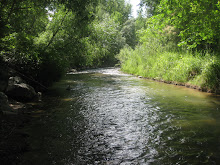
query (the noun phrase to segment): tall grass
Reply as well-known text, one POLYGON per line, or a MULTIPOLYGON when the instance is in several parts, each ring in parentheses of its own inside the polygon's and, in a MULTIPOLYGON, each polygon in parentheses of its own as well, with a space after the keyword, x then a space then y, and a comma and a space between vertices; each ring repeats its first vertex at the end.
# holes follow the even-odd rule
POLYGON ((128 47, 121 50, 117 57, 120 61, 122 71, 133 74, 162 81, 172 82, 190 85, 205 90, 215 92, 220 92, 220 63, 219 56, 208 52, 204 53, 185 51, 179 51, 173 52, 162 49, 159 45, 156 49, 149 48, 146 44, 145 46, 144 44, 139 46, 134 50, 128 47))

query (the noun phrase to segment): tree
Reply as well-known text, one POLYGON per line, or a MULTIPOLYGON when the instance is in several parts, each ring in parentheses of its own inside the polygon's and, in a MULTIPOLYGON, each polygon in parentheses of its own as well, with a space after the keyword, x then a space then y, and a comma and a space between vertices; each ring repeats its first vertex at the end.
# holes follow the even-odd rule
POLYGON ((161 0, 141 0, 140 2, 140 6, 143 7, 144 5, 147 11, 148 17, 150 17, 157 14, 157 8, 160 3, 161 0))
POLYGON ((168 23, 178 29, 179 29, 180 33, 181 41, 178 45, 185 45, 189 48, 208 49, 220 50, 220 12, 220 2, 217 0, 187 0, 183 1, 179 0, 165 0, 161 2, 159 7, 159 12, 164 15, 164 19, 166 19, 168 23))
MULTIPOLYGON (((35 78, 42 79, 42 81, 52 81, 58 78, 61 72, 63 72, 66 66, 66 62, 73 56, 73 52, 77 54, 76 49, 72 49, 80 46, 74 44, 79 44, 80 39, 88 34, 88 26, 91 22, 94 9, 97 1, 95 0, 80 0, 74 1, 50 0, 46 1, 42 0, 36 1, 35 0, 25 1, 10 0, 6 1, 4 0, 0 2, 0 18, 0 54, 9 60, 6 60, 17 69, 25 74, 30 75, 35 78), (54 72, 54 74, 47 74, 52 76, 41 76, 42 67, 45 70, 54 72), (51 16, 52 20, 49 20, 49 11, 55 11, 51 16), (42 77, 48 77, 45 79, 42 77)), ((79 51, 79 47, 77 51, 79 51)), ((48 84, 50 83, 44 82, 48 84)))
POLYGON ((41 1, 36 2, 34 1, 27 1, 23 2, 19 1, 20 2, 13 0, 9 1, 3 1, 0 3, 1 13, 1 17, 0 21, 1 25, 0 32, 0 43, 1 54, 5 54, 7 51, 7 54, 11 54, 15 53, 17 54, 21 54, 26 53, 24 54, 30 55, 30 53, 33 49, 32 45, 33 41, 33 38, 37 36, 39 32, 43 31, 45 29, 46 25, 48 22, 47 15, 46 4, 41 1))
POLYGON ((108 13, 106 13, 103 17, 103 21, 95 20, 91 25, 91 32, 90 36, 87 37, 85 41, 87 46, 87 64, 92 65, 98 66, 115 64, 116 62, 115 56, 125 44, 125 40, 122 36, 121 32, 120 31, 120 24, 112 18, 110 17, 108 13))
MULTIPOLYGON (((46 0, 48 1, 41 0, 37 1, 33 0, 27 1, 7 0, 0 1, 0 22, 2 26, 0 26, 0 53, 7 58, 10 64, 14 63, 14 67, 18 66, 19 71, 29 75, 41 82, 47 85, 58 79, 68 66, 74 67, 99 66, 110 64, 114 64, 116 60, 115 56, 125 44, 125 39, 122 35, 121 29, 125 24, 128 28, 130 25, 125 23, 129 18, 131 11, 131 5, 126 3, 124 0, 108 0, 104 1, 94 0, 77 0, 73 1, 69 0, 46 0)), ((124 27, 124 36, 130 36, 129 43, 131 40, 132 28, 126 35, 124 27)))
MULTIPOLYGON (((103 9, 105 14, 105 12, 108 13, 115 21, 119 22, 120 25, 123 25, 129 18, 131 14, 131 4, 125 2, 125 0, 104 0, 106 1, 101 1, 101 3, 99 7, 99 10, 102 10, 101 14, 102 13, 103 14, 103 9)), ((98 15, 100 19, 102 16, 102 15, 98 15)))
POLYGON ((126 44, 127 44, 132 48, 134 49, 137 43, 136 32, 136 28, 135 19, 130 19, 125 22, 121 31, 122 32, 122 36, 126 39, 126 44))

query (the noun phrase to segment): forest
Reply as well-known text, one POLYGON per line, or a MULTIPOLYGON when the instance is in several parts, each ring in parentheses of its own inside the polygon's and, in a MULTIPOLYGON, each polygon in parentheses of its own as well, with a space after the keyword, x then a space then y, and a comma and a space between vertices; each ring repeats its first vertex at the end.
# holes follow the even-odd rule
POLYGON ((135 35, 134 26, 134 21, 130 19, 131 5, 122 0, 117 1, 113 0, 108 1, 90 0, 65 1, 61 0, 53 1, 47 1, 43 0, 37 1, 33 0, 29 1, 4 0, 0 2, 0 17, 1 22, 0 31, 0 53, 1 60, 14 69, 46 86, 50 85, 55 81, 59 80, 63 73, 70 68, 76 68, 78 69, 105 66, 111 66, 118 62, 114 56, 125 46, 126 42, 133 47, 135 42, 131 35, 135 35))
POLYGON ((220 124, 219 106, 220 80, 220 0, 140 0, 137 18, 132 15, 132 6, 128 0, 0 0, 0 148, 0 160, 1 164, 103 164, 219 164, 220 124), (81 74, 80 71, 93 68, 103 70, 96 73, 81 74), (102 74, 106 71, 110 74, 102 74), (188 89, 183 86, 196 89, 188 89), (149 81, 140 78, 150 79, 149 81))
POLYGON ((123 71, 160 81, 195 88, 202 91, 219 93, 220 89, 220 36, 220 2, 217 0, 188 0, 184 1, 178 0, 142 0, 141 5, 146 7, 148 16, 141 29, 136 31, 138 43, 134 50, 129 47, 124 47, 117 56, 121 63, 121 67, 123 71))
POLYGON ((141 0, 139 14, 137 18, 133 18, 131 14, 131 4, 123 0, 78 0, 74 1, 54 0, 32 0, 28 1, 2 0, 0 4, 0 62, 5 66, 9 67, 46 86, 50 86, 53 82, 58 80, 69 68, 81 69, 97 67, 113 66, 118 65, 125 72, 134 74, 161 81, 192 85, 204 90, 214 92, 218 92, 220 88, 220 62, 219 58, 220 46, 220 2, 217 0, 188 0, 184 1, 178 0, 141 0), (146 13, 141 8, 146 9, 146 13))

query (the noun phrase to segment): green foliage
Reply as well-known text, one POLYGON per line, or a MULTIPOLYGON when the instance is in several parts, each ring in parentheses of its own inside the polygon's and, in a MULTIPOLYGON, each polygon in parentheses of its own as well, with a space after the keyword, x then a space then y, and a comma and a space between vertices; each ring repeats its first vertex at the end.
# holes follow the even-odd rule
POLYGON ((187 0, 183 1, 179 0, 166 0, 161 2, 158 11, 164 14, 164 19, 168 21, 170 25, 172 25, 180 31, 179 36, 181 37, 181 41, 178 46, 185 45, 189 48, 197 48, 201 49, 210 48, 219 51, 220 47, 219 48, 220 38, 219 40, 220 32, 220 4, 218 0, 200 0, 202 1, 194 0, 187 0))
POLYGON ((102 1, 100 2, 104 5, 102 5, 102 9, 106 11, 114 20, 119 22, 120 25, 122 25, 128 20, 131 13, 131 4, 125 2, 125 0, 108 0, 106 1, 102 1))
MULTIPOLYGON (((64 68, 68 66, 68 65, 67 61, 63 60, 62 57, 54 56, 51 55, 47 53, 43 54, 45 55, 44 59, 42 59, 42 60, 38 67, 39 67, 36 74, 36 78, 38 81, 46 86, 51 86, 54 81, 58 81, 61 77, 65 71, 65 69, 64 68)), ((33 74, 33 71, 32 72, 33 74)))
MULTIPOLYGON (((204 66, 203 67, 203 71, 201 75, 201 76, 203 79, 204 83, 203 87, 207 87, 217 93, 218 92, 219 94, 220 90, 220 63, 219 56, 212 56, 214 57, 209 57, 209 59, 207 59, 207 64, 206 62, 204 66)), ((199 81, 198 79, 197 81, 199 81)))
POLYGON ((154 17, 148 20, 157 30, 161 26, 165 27, 167 26, 171 26, 179 32, 175 34, 178 35, 180 39, 178 42, 178 46, 182 46, 186 47, 190 49, 198 50, 211 49, 215 51, 220 51, 220 37, 219 39, 220 33, 220 4, 218 0, 184 0, 186 1, 178 0, 159 0, 155 1, 149 0, 142 0, 141 4, 146 6, 146 7, 150 12, 150 16, 154 17))
POLYGON ((211 55, 207 52, 205 55, 201 55, 201 53, 197 53, 197 54, 190 52, 181 53, 179 52, 155 51, 151 51, 152 49, 143 44, 143 45, 136 47, 135 51, 127 47, 121 50, 117 57, 121 63, 121 69, 126 72, 133 74, 138 75, 162 81, 184 83, 184 84, 188 83, 192 85, 195 85, 203 89, 210 90, 214 92, 220 92, 220 64, 219 57, 215 55, 211 55))
POLYGON ((125 44, 125 39, 123 35, 122 29, 125 23, 128 19, 132 7, 123 0, 118 1, 114 0, 110 1, 101 1, 99 5, 96 8, 95 18, 88 27, 88 35, 80 39, 80 44, 83 48, 81 54, 82 54, 79 58, 82 62, 81 66, 92 67, 106 66, 110 66, 114 65, 117 61, 116 60, 115 55, 119 53, 119 51, 125 44))
POLYGON ((126 72, 162 81, 173 82, 195 85, 202 89, 206 89, 215 92, 220 92, 220 59, 218 55, 220 50, 219 44, 220 38, 219 39, 220 25, 220 12, 219 8, 220 4, 218 0, 200 0, 202 1, 192 0, 183 1, 177 0, 170 0, 158 1, 144 0, 141 1, 142 5, 147 5, 149 10, 149 16, 146 21, 145 25, 141 24, 141 17, 136 20, 137 24, 137 35, 140 45, 133 50, 129 47, 126 47, 120 51, 117 57, 120 61, 122 70, 126 72), (216 52, 211 54, 210 52, 216 52))
POLYGON ((104 17, 101 22, 99 20, 95 20, 91 25, 91 35, 85 39, 83 40, 86 44, 87 48, 87 65, 89 66, 93 66, 93 65, 97 66, 106 65, 111 65, 115 63, 115 54, 119 53, 119 50, 124 46, 125 42, 125 41, 120 31, 120 26, 118 22, 113 19, 107 14, 102 17, 104 17))
POLYGON ((136 31, 137 31, 143 28, 145 29, 146 27, 146 20, 148 19, 143 17, 141 11, 136 19, 135 23, 136 31))
POLYGON ((141 6, 145 6, 147 11, 148 17, 150 17, 156 14, 157 12, 157 7, 160 3, 160 0, 141 0, 140 6, 141 4, 141 6))
POLYGON ((47 12, 45 8, 45 5, 40 1, 36 2, 32 1, 22 2, 8 1, 6 2, 4 1, 0 3, 1 18, 0 21, 1 24, 0 29, 0 50, 1 54, 18 54, 18 59, 19 58, 21 57, 19 55, 26 54, 27 57, 36 55, 36 53, 33 53, 34 49, 33 45, 33 41, 34 37, 36 37, 38 33, 44 30, 46 25, 48 21, 47 16, 47 12))
POLYGON ((135 19, 129 19, 129 20, 125 22, 121 31, 122 32, 122 36, 126 39, 126 43, 131 47, 134 49, 137 44, 136 33, 136 28, 135 19))
POLYGON ((17 67, 21 71, 27 74, 41 82, 48 85, 57 80, 68 67, 82 68, 85 67, 94 67, 114 65, 117 61, 115 55, 119 53, 117 57, 120 61, 123 70, 127 72, 161 80, 170 81, 176 81, 184 83, 189 83, 215 91, 219 91, 220 67, 219 57, 220 45, 220 4, 218 0, 188 0, 184 1, 178 0, 141 0, 141 5, 146 7, 148 11, 148 18, 143 18, 141 13, 136 20, 129 19, 131 12, 131 5, 122 0, 80 0, 74 1, 68 0, 28 1, 4 0, 0 2, 0 55, 5 57, 7 61, 17 67), (196 50, 201 52, 209 50, 215 54, 205 53, 197 53, 196 50), (140 45, 136 46, 138 42, 140 45))
POLYGON ((37 1, 22 1, 11 0, 0 2, 0 47, 0 55, 4 56, 16 69, 38 80, 47 84, 57 79, 67 66, 68 62, 74 65, 81 65, 78 59, 82 57, 83 51, 80 50, 84 48, 81 42, 81 38, 88 35, 88 25, 92 22, 92 18, 94 7, 97 3, 97 1, 92 1, 88 0, 82 1, 64 1, 60 0, 54 1, 45 1, 41 0, 37 1), (46 76, 42 76, 43 72, 42 69, 52 72, 46 76), (54 13, 49 14, 52 10, 54 13), (74 62, 70 61, 74 60, 74 62))

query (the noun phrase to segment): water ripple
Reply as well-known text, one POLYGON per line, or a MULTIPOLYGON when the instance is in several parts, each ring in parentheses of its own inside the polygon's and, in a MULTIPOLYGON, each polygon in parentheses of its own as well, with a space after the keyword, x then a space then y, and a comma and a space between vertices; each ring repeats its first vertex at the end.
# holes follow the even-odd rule
POLYGON ((46 105, 50 105, 51 113, 50 117, 45 119, 43 124, 40 127, 39 139, 43 139, 40 145, 49 153, 51 160, 49 164, 81 165, 88 164, 120 165, 173 164, 216 164, 220 163, 219 152, 220 154, 220 133, 219 129, 220 123, 219 102, 218 98, 209 98, 209 96, 169 85, 155 82, 149 80, 139 79, 130 75, 123 74, 117 69, 110 68, 106 69, 98 69, 71 74, 66 77, 67 81, 56 86, 55 91, 61 90, 60 97, 62 101, 53 101, 54 96, 46 105), (69 91, 63 90, 70 82, 72 89, 69 91), (42 138, 42 131, 46 136, 42 138))

